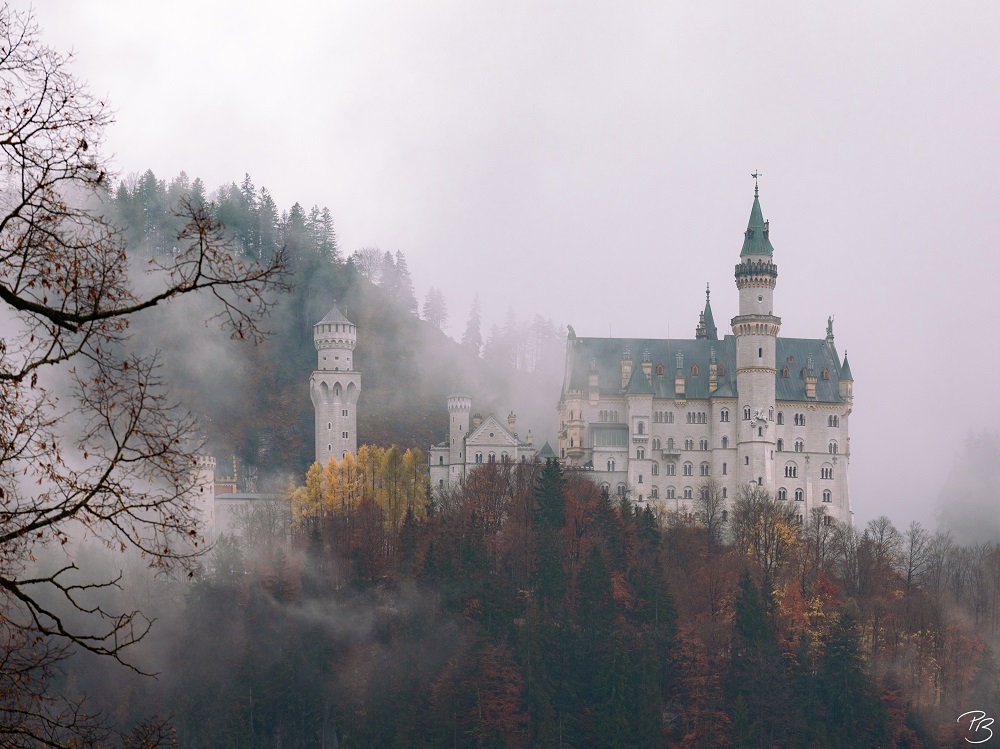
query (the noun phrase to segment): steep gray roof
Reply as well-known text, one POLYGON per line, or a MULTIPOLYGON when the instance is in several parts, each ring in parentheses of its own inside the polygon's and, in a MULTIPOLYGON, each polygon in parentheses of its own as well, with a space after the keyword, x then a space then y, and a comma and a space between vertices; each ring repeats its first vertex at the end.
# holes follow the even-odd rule
MULTIPOLYGON (((711 397, 724 398, 738 398, 735 375, 736 365, 736 338, 729 334, 721 340, 694 339, 690 340, 568 337, 566 388, 587 392, 591 361, 596 364, 600 393, 604 396, 623 396, 626 392, 621 386, 621 357, 625 348, 650 351, 653 373, 649 385, 655 398, 674 399, 677 353, 683 354, 683 374, 685 378, 685 398, 689 400, 709 399, 709 368, 712 350, 723 372, 718 377, 718 388, 711 397), (699 374, 694 375, 692 369, 696 364, 699 374), (656 374, 661 363, 663 374, 656 374)), ((779 338, 776 347, 776 399, 790 401, 807 401, 802 373, 808 356, 812 354, 817 378, 815 402, 841 403, 838 384, 842 372, 835 347, 824 339, 779 338), (782 371, 787 365, 790 375, 785 379, 782 371), (824 381, 822 374, 825 368, 830 378, 824 381)), ((630 382, 634 382, 641 369, 636 367, 630 382)))
POLYGON ((769 239, 769 228, 763 218, 759 202, 757 186, 755 186, 754 199, 741 253, 741 257, 749 255, 763 255, 769 257, 773 255, 773 248, 769 239))
POLYGON ((557 457, 553 449, 547 440, 537 455, 537 457, 543 461, 547 459, 554 459, 557 457))
POLYGON ((645 375, 641 367, 635 367, 632 372, 630 379, 626 389, 627 394, 634 395, 652 395, 653 391, 649 381, 645 375))
POLYGON ((333 307, 318 324, 333 323, 339 324, 344 323, 353 325, 353 323, 341 312, 335 303, 333 307))

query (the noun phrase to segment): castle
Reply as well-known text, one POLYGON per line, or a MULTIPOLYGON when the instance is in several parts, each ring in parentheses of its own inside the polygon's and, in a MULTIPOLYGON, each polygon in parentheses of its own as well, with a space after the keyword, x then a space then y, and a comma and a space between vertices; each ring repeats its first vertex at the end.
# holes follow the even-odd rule
POLYGON ((731 320, 732 334, 719 339, 708 294, 693 340, 577 337, 571 327, 567 340, 566 365, 559 405, 559 457, 565 465, 593 471, 594 479, 613 494, 629 495, 638 502, 663 502, 670 511, 694 512, 697 495, 710 485, 730 504, 741 488, 753 484, 765 488, 777 501, 789 503, 801 523, 817 507, 825 509, 825 522, 852 520, 848 486, 849 422, 853 401, 853 380, 846 355, 841 362, 834 343, 832 318, 828 321, 825 339, 778 338, 782 320, 774 314, 773 298, 777 276, 767 222, 763 220, 757 185, 735 277, 739 298, 739 314, 731 320))

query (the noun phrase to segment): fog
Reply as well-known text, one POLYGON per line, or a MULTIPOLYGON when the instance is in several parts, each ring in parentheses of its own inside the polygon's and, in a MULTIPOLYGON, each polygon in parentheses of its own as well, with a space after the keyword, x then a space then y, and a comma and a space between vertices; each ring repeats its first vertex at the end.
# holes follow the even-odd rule
POLYGON ((513 308, 525 319, 537 312, 584 335, 692 337, 707 281, 720 329, 737 311, 732 275, 753 196, 750 171, 761 170, 761 201, 780 271, 775 301, 784 336, 821 337, 832 314, 839 351, 848 350, 856 382, 851 445, 851 496, 858 523, 887 512, 901 527, 912 518, 933 524, 933 506, 968 435, 995 425, 1000 406, 980 394, 1000 361, 985 324, 998 269, 997 180, 998 7, 978 3, 846 2, 826 9, 794 2, 607 5, 592 3, 416 4, 400 2, 268 3, 179 2, 156 6, 112 0, 54 0, 34 9, 47 43, 77 52, 76 70, 95 92, 107 92, 118 116, 105 144, 123 173, 151 168, 163 178, 185 170, 213 187, 250 173, 282 204, 329 205, 345 254, 368 244, 406 253, 419 299, 436 285, 448 300, 451 334, 459 337, 475 293, 482 299, 484 334, 513 308))

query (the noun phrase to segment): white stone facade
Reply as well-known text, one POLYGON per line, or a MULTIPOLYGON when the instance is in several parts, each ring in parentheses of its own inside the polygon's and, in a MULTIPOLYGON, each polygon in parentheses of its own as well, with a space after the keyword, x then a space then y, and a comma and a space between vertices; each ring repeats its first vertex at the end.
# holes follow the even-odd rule
POLYGON ((835 346, 831 319, 824 339, 779 338, 781 320, 774 315, 773 296, 777 277, 767 223, 763 221, 755 189, 754 205, 736 273, 740 313, 731 321, 733 334, 718 338, 708 300, 694 340, 583 338, 569 331, 566 370, 559 406, 560 422, 558 453, 563 464, 592 470, 594 479, 612 493, 629 494, 636 502, 659 503, 666 510, 695 512, 695 497, 711 479, 730 503, 748 483, 760 484, 805 520, 814 508, 822 508, 830 520, 852 521, 848 488, 849 420, 853 404, 853 379, 845 356, 842 363, 835 346), (633 354, 643 357, 634 367, 633 354))
POLYGON ((449 442, 431 446, 429 453, 429 472, 432 489, 438 491, 462 484, 471 470, 482 464, 528 461, 535 459, 536 453, 529 430, 524 441, 520 439, 516 431, 516 416, 510 412, 505 424, 492 413, 484 419, 472 415, 472 399, 468 395, 449 395, 447 402, 449 414, 449 442))

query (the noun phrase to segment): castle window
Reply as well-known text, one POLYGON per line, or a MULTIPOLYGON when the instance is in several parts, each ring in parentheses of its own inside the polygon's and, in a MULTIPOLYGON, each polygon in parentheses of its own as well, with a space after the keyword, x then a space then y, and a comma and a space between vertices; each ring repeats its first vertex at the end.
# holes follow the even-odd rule
POLYGON ((613 472, 615 469, 615 462, 613 459, 609 459, 607 463, 607 468, 608 472, 613 472))
POLYGON ((789 368, 785 365, 782 369, 782 377, 786 379, 789 377, 789 368))
POLYGON ((332 430, 332 422, 328 422, 328 430, 332 430))
POLYGON ((804 501, 804 497, 802 489, 796 489, 795 492, 795 501, 804 501))
POLYGON ((828 426, 833 427, 839 427, 839 416, 833 415, 828 417, 828 426))
POLYGON ((675 442, 674 444, 674 440, 671 436, 667 441, 667 448, 668 452, 673 452, 674 450, 675 442))
POLYGON ((644 475, 640 474, 638 476, 638 483, 641 484, 643 483, 643 476, 644 475))
POLYGON ((483 462, 483 455, 480 451, 475 454, 475 463, 478 464, 482 464, 483 462))
POLYGON ((689 462, 685 462, 683 465, 683 476, 693 476, 693 464, 689 462))
POLYGON ((720 422, 730 422, 730 414, 728 409, 723 409, 720 413, 720 422))
POLYGON ((709 444, 708 439, 704 438, 699 441, 699 449, 705 451, 709 450, 709 444))
POLYGON ((749 456, 745 456, 745 465, 749 465, 749 456))
POLYGON ((784 472, 784 476, 788 478, 797 478, 797 465, 793 463, 788 463, 785 467, 784 472))
POLYGON ((824 490, 822 494, 822 500, 824 503, 828 503, 832 502, 832 492, 829 490, 824 490))
POLYGON ((659 468, 658 463, 654 461, 652 464, 651 468, 651 472, 653 476, 658 476, 659 474, 659 468))
POLYGON ((717 372, 718 375, 721 376, 725 374, 725 367, 722 365, 718 365, 717 372))
POLYGON ((684 490, 684 498, 687 499, 692 499, 693 497, 693 492, 692 488, 688 487, 687 486, 684 490))
POLYGON ((797 439, 794 444, 794 448, 795 452, 804 452, 804 443, 802 439, 797 439))
POLYGON ((644 422, 640 421, 637 426, 637 433, 642 436, 645 432, 644 422))
POLYGON ((332 451, 332 445, 329 445, 328 443, 328 452, 332 451))
POLYGON ((637 460, 641 460, 645 459, 645 454, 644 449, 640 447, 641 448, 637 448, 636 453, 636 458, 637 460))
POLYGON ((610 486, 608 483, 604 482, 599 485, 600 489, 601 489, 602 493, 607 494, 610 492, 610 486))
POLYGON ((345 432, 342 432, 342 437, 343 439, 347 439, 348 437, 349 436, 347 431, 343 431, 345 432))
POLYGON ((825 526, 829 526, 832 525, 832 519, 829 515, 824 515, 823 519, 824 523, 825 526))
POLYGON ((675 463, 667 463, 665 467, 665 471, 666 475, 673 476, 675 475, 675 463))
POLYGON ((710 466, 708 462, 703 462, 700 467, 700 476, 710 476, 710 466))
POLYGON ((828 446, 829 453, 834 454, 838 454, 838 445, 836 441, 831 441, 828 446))
POLYGON ((822 372, 822 379, 824 380, 828 380, 830 379, 829 374, 829 370, 825 367, 822 372))
POLYGON ((493 464, 496 462, 496 457, 495 453, 489 453, 488 456, 488 463, 493 464))
POLYGON ((691 371, 691 375, 694 376, 698 376, 700 371, 698 365, 696 364, 692 366, 691 371))
POLYGON ((834 478, 833 473, 833 468, 830 464, 826 464, 821 467, 821 478, 831 480, 834 478))
POLYGON ((694 423, 693 422, 693 413, 687 413, 686 416, 686 420, 688 424, 694 423))
POLYGON ((666 415, 666 423, 674 423, 674 416, 673 412, 667 412, 666 415))
POLYGON ((758 427, 758 436, 761 437, 763 436, 763 429, 762 427, 758 427))
POLYGON ((656 437, 651 440, 651 445, 653 450, 659 450, 661 447, 661 443, 660 438, 656 437))
POLYGON ((439 456, 439 465, 443 465, 443 456, 439 456))
POLYGON ((768 421, 773 421, 774 419, 774 411, 773 407, 769 407, 768 416, 768 421))
POLYGON ((777 417, 777 424, 779 425, 783 425, 784 421, 783 412, 778 412, 777 417))
POLYGON ((762 347, 759 347, 758 352, 758 356, 761 360, 763 357, 763 351, 762 347))
POLYGON ((335 383, 334 388, 334 395, 336 396, 340 396, 341 394, 341 387, 340 383, 335 383))
POLYGON ((727 475, 727 464, 725 461, 722 465, 722 475, 727 475))
POLYGON ((777 443, 777 450, 778 452, 782 452, 784 447, 783 439, 778 438, 777 443))
POLYGON ((345 408, 342 412, 342 416, 344 417, 348 417, 349 415, 349 411, 346 409, 345 408))
POLYGON ((658 489, 655 485, 651 488, 650 497, 653 499, 657 499, 659 496, 658 489))
POLYGON ((445 480, 441 479, 439 481, 439 488, 444 488, 444 481, 445 480))
MULTIPOLYGON (((723 510, 721 514, 721 518, 723 522, 727 522, 728 518, 728 512, 727 510, 723 510)), ((723 498, 725 498, 725 489, 723 489, 723 498)))
POLYGON ((751 410, 748 406, 743 408, 743 420, 750 420, 751 416, 751 410))
POLYGON ((501 454, 501 463, 505 463, 504 464, 508 463, 509 459, 509 455, 505 452, 501 454))
POLYGON ((777 500, 783 501, 787 500, 787 490, 784 488, 779 488, 777 494, 777 500))
POLYGON ((656 368, 656 374, 662 376, 664 373, 664 368, 662 364, 663 363, 658 363, 657 367, 656 368))
POLYGON ((627 486, 623 483, 619 483, 617 486, 617 494, 619 497, 623 497, 627 495, 627 486))
POLYGON ((666 490, 666 498, 671 499, 675 498, 675 488, 673 487, 668 487, 666 490))
POLYGON ((721 441, 721 445, 723 449, 727 449, 729 446, 729 441, 727 436, 723 436, 721 441))
POLYGON ((693 450, 694 448, 694 443, 693 439, 686 439, 684 443, 684 449, 687 450, 693 450))

